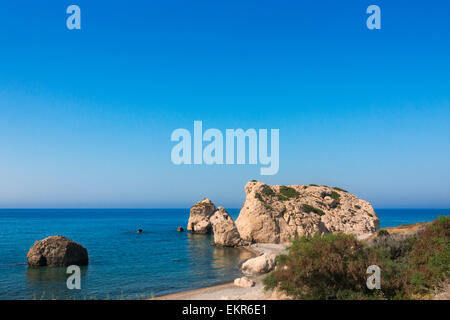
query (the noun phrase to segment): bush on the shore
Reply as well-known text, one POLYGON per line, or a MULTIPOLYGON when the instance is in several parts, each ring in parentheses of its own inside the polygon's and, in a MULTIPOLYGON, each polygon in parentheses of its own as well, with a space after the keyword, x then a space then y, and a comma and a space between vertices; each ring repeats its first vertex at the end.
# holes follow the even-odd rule
POLYGON ((409 261, 409 265, 411 273, 411 280, 412 284, 418 293, 426 293, 443 282, 449 279, 450 275, 450 217, 446 216, 442 216, 436 221, 431 224, 426 228, 415 238, 411 252, 409 261))
POLYGON ((278 269, 264 279, 265 289, 273 289, 277 287, 288 295, 298 299, 363 299, 382 296, 395 297, 405 286, 406 278, 397 278, 390 276, 382 277, 382 283, 383 291, 372 291, 367 288, 366 283, 367 277, 366 270, 369 265, 377 265, 391 273, 404 274, 397 266, 389 264, 382 253, 375 249, 369 249, 351 235, 337 234, 328 234, 323 236, 303 237, 294 240, 288 255, 280 256, 277 261, 278 269))
POLYGON ((450 217, 441 217, 414 236, 388 235, 376 238, 370 245, 359 241, 354 236, 341 234, 330 234, 322 236, 296 238, 293 242, 288 255, 282 255, 277 258, 277 269, 264 279, 265 289, 272 289, 277 288, 296 299, 405 299, 429 294, 438 284, 449 279, 450 251, 450 217), (366 270, 369 265, 378 265, 381 269, 381 290, 369 290, 366 285, 367 277, 366 270))
POLYGON ((389 234, 381 236, 379 234, 377 238, 375 238, 371 244, 371 247, 379 250, 388 258, 392 260, 399 262, 406 259, 412 248, 414 237, 402 235, 395 234, 391 235, 389 234))
POLYGON ((388 236, 390 235, 388 231, 384 229, 380 230, 379 230, 377 234, 378 237, 388 236))

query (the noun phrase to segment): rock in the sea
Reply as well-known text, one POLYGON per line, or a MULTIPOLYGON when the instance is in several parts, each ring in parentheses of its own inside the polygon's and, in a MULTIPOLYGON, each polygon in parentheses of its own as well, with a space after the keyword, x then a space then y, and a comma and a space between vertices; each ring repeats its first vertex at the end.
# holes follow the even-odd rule
POLYGON ((341 189, 324 186, 310 186, 295 185, 289 186, 269 185, 255 181, 251 181, 245 186, 246 200, 235 223, 242 240, 263 243, 284 243, 298 236, 310 236, 318 234, 340 232, 357 235, 372 233, 379 229, 379 220, 371 205, 367 202, 341 189))
POLYGON ((177 229, 178 232, 184 232, 184 227, 183 229, 180 225, 177 229))
POLYGON ((251 259, 250 259, 243 263, 241 270, 246 274, 253 274, 266 273, 274 269, 276 263, 275 261, 276 255, 272 254, 267 254, 267 253, 251 259))
POLYGON ((204 199, 194 205, 190 210, 190 216, 188 221, 187 230, 192 232, 199 233, 209 233, 212 228, 210 220, 211 215, 216 211, 215 205, 208 199, 204 199))
POLYGON ((241 287, 249 288, 254 286, 255 284, 256 283, 252 280, 246 277, 242 277, 234 280, 234 285, 241 287))
POLYGON ((88 252, 83 246, 69 239, 59 235, 48 237, 40 241, 35 242, 34 246, 30 249, 27 255, 27 261, 29 266, 36 267, 44 266, 53 267, 60 267, 72 265, 77 265, 79 266, 88 265, 88 252))
POLYGON ((238 231, 233 220, 232 219, 223 207, 219 207, 217 211, 211 216, 210 221, 213 228, 214 238, 214 245, 233 247, 241 245, 241 239, 238 231))

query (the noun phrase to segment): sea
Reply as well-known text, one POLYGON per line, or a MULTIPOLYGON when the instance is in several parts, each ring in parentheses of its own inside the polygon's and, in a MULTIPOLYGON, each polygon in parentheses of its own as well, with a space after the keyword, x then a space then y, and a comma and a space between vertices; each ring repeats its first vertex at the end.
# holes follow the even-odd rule
MULTIPOLYGON (((177 227, 181 226, 185 229, 189 215, 189 209, 0 209, 0 299, 29 299, 33 300, 50 299, 141 299, 229 282, 242 275, 240 267, 243 262, 252 257, 252 253, 244 249, 212 247, 213 236, 209 235, 192 234, 187 232, 177 232, 177 227), (26 254, 35 242, 53 235, 62 235, 81 244, 89 251, 89 265, 81 268, 81 289, 68 289, 66 283, 68 276, 66 268, 31 268, 27 267, 26 254)), ((376 209, 382 228, 433 220, 440 215, 450 215, 450 209, 376 209)), ((237 218, 240 209, 227 209, 233 219, 237 218)))

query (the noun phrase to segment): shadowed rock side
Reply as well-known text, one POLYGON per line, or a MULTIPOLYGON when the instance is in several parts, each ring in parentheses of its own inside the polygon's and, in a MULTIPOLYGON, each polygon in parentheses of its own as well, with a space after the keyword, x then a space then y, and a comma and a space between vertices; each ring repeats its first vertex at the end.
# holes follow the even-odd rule
POLYGON ((83 246, 67 238, 57 235, 59 236, 51 236, 35 243, 33 247, 29 251, 27 255, 27 261, 29 266, 36 267, 44 266, 53 267, 60 267, 74 265, 82 266, 88 264, 88 252, 83 246))
POLYGON ((214 237, 214 244, 221 246, 232 246, 232 247, 241 245, 242 243, 239 233, 233 220, 232 219, 223 207, 219 207, 217 211, 211 216, 210 221, 212 225, 213 229, 214 237))
POLYGON ((367 202, 341 189, 332 188, 325 186, 304 186, 300 185, 286 186, 270 186, 260 182, 253 181, 246 184, 245 188, 246 194, 246 200, 235 223, 241 238, 246 241, 264 243, 284 243, 298 236, 340 232, 357 235, 375 232, 379 227, 379 220, 371 205, 367 202))
POLYGON ((210 233, 212 226, 210 220, 211 215, 216 211, 215 205, 208 199, 203 199, 194 205, 190 210, 190 215, 187 226, 187 230, 196 233, 210 233))

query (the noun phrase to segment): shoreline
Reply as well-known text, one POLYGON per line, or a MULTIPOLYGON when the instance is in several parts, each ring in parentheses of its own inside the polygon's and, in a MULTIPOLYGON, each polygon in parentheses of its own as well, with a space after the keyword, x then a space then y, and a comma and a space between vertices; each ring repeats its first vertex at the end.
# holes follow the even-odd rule
MULTIPOLYGON (((230 282, 194 289, 177 292, 154 297, 152 300, 276 300, 289 299, 286 295, 275 291, 264 291, 262 280, 268 273, 251 276, 246 277, 256 282, 254 287, 247 288, 239 287, 230 282)), ((255 254, 255 257, 266 253, 279 255, 278 254, 286 253, 287 244, 256 243, 249 246, 241 247, 241 249, 245 249, 250 251, 255 254)), ((406 224, 393 227, 380 228, 380 230, 386 230, 393 234, 401 234, 405 235, 415 233, 429 222, 417 222, 419 223, 406 224)), ((369 241, 373 239, 377 233, 373 233, 359 239, 361 241, 369 241)))
POLYGON ((255 286, 248 288, 235 286, 233 282, 229 282, 206 287, 173 293, 155 297, 149 300, 254 300, 265 299, 267 294, 264 293, 262 281, 264 274, 253 277, 247 277, 255 282, 255 286))
MULTIPOLYGON (((264 287, 262 281, 267 274, 267 273, 262 274, 247 276, 246 277, 255 282, 254 287, 240 287, 235 285, 234 282, 229 282, 196 289, 192 289, 154 297, 150 300, 264 300, 273 299, 277 300, 285 298, 277 292, 269 291, 264 291, 264 287)), ((251 259, 264 254, 274 254, 276 255, 286 253, 287 244, 256 243, 249 246, 238 248, 247 250, 253 253, 254 255, 251 259)), ((246 275, 242 274, 241 277, 246 275)))

